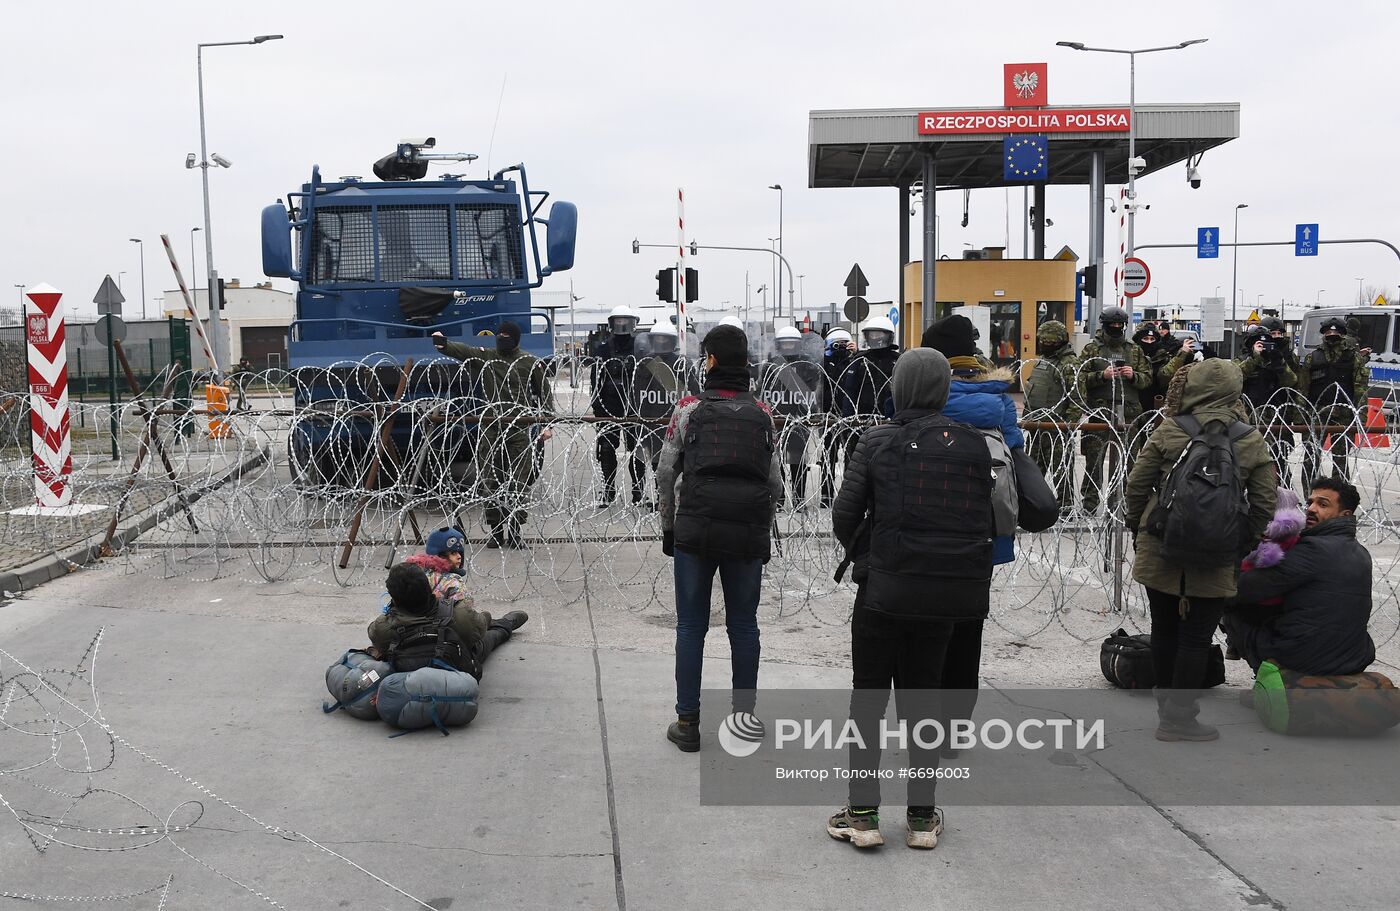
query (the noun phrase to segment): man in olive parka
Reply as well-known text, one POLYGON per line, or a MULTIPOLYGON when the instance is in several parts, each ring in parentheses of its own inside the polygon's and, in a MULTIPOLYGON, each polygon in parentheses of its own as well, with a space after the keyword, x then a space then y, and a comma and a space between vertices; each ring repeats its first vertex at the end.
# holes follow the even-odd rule
MULTIPOLYGON (((1162 421, 1139 455, 1128 478, 1126 488, 1126 520, 1135 537, 1134 579, 1145 586, 1151 612, 1151 642, 1154 672, 1160 691, 1158 740, 1211 740, 1218 736, 1214 728, 1196 722, 1198 707, 1194 692, 1204 686, 1211 640, 1227 599, 1235 597, 1240 554, 1217 566, 1177 565, 1162 558, 1160 539, 1146 530, 1146 522, 1157 505, 1159 492, 1192 438, 1172 417, 1191 414, 1203 426, 1230 427, 1241 418, 1242 375, 1238 366, 1221 358, 1188 364, 1174 378, 1162 421)), ((1257 430, 1251 430, 1234 443, 1235 460, 1248 501, 1248 541, 1258 541, 1272 517, 1276 503, 1276 473, 1265 439, 1257 430)))

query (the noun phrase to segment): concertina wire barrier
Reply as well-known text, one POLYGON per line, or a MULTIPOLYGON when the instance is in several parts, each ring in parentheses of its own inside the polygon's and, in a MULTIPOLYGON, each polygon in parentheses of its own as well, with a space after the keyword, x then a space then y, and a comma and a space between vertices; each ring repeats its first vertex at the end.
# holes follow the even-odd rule
MULTIPOLYGON (((105 507, 81 516, 34 516, 11 511, 34 503, 27 393, 0 392, 0 538, 6 546, 62 553, 89 539, 103 542, 106 564, 202 580, 224 576, 370 587, 381 584, 386 566, 417 550, 430 530, 451 524, 465 529, 467 573, 479 597, 514 602, 572 603, 586 590, 591 602, 634 611, 671 612, 674 604, 670 562, 660 554, 660 520, 653 510, 655 468, 666 417, 593 417, 590 362, 559 359, 551 366, 554 407, 488 402, 480 396, 479 364, 436 361, 403 367, 386 358, 349 362, 318 374, 323 397, 309 403, 306 375, 277 370, 231 376, 226 413, 172 391, 201 387, 206 377, 163 373, 135 399, 118 404, 71 403, 73 503, 105 507), (490 504, 523 517, 523 549, 492 549, 483 509, 490 504), (616 502, 600 506, 604 485, 598 458, 600 436, 617 447, 616 502), (642 502, 631 502, 635 471, 642 502)), ((1057 628, 1082 641, 1100 639, 1120 625, 1144 626, 1145 598, 1131 578, 1132 549, 1122 524, 1121 489, 1132 459, 1160 419, 1156 411, 1124 426, 1100 412, 1072 424, 1058 421, 1059 406, 1022 417, 1029 450, 1045 464, 1049 481, 1067 488, 1061 522, 1044 534, 1018 533, 1015 561, 995 570, 991 620, 1020 640, 1057 628), (1103 444, 1102 477, 1086 480, 1085 440, 1103 444)), ((874 418, 823 413, 816 396, 806 410, 777 395, 778 449, 799 470, 785 470, 785 502, 777 517, 773 557, 766 568, 761 615, 847 624, 855 587, 832 579, 842 555, 823 496, 838 486, 848 445, 874 418)), ((1358 533, 1374 560, 1372 634, 1379 646, 1395 636, 1400 618, 1397 524, 1389 510, 1400 509, 1400 473, 1391 436, 1374 409, 1322 412, 1282 392, 1252 411, 1282 469, 1282 482, 1301 490, 1305 478, 1342 467, 1363 494, 1358 533)), ((758 391, 796 388, 775 369, 759 369, 758 391)), ((637 389, 655 382, 644 361, 630 365, 637 389)), ((683 374, 672 388, 694 387, 683 374)))

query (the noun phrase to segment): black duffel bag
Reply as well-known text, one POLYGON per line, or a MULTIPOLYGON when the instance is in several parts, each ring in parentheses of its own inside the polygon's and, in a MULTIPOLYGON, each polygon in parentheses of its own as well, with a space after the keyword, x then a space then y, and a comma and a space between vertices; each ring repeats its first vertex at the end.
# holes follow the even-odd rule
MULTIPOLYGON (((1150 633, 1129 634, 1121 627, 1105 639, 1101 645, 1100 660, 1101 671, 1106 679, 1116 687, 1127 689, 1152 689, 1156 684, 1150 645, 1150 633)), ((1210 648, 1205 687, 1219 686, 1225 682, 1224 656, 1219 644, 1212 643, 1210 648)))

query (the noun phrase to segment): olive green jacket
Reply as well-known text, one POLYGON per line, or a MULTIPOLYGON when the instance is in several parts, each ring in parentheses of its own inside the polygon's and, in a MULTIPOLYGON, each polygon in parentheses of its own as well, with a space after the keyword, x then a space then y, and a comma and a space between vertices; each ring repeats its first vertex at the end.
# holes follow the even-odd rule
POLYGON ((1077 421, 1083 416, 1078 381, 1079 359, 1070 345, 1066 344, 1052 354, 1041 355, 1026 380, 1024 420, 1048 420, 1077 421), (1042 397, 1054 403, 1044 409, 1032 408, 1031 403, 1042 397), (1043 383, 1047 389, 1035 388, 1043 383))
POLYGON ((1148 388, 1153 383, 1153 370, 1141 347, 1126 337, 1110 341, 1101 330, 1082 350, 1079 359, 1079 384, 1081 399, 1090 408, 1100 410, 1099 419, 1109 419, 1109 409, 1119 400, 1124 404, 1124 419, 1130 421, 1141 413, 1140 391, 1148 388), (1103 377, 1103 371, 1112 366, 1114 360, 1121 360, 1135 372, 1132 380, 1116 379, 1108 380, 1103 377))
MULTIPOLYGON (((1160 541, 1142 527, 1157 505, 1158 495, 1171 470, 1191 439, 1188 434, 1169 417, 1164 418, 1137 458, 1126 482, 1126 520, 1129 528, 1137 530, 1133 579, 1150 588, 1173 594, 1184 592, 1188 597, 1226 598, 1235 596, 1238 564, 1211 567, 1183 566, 1167 563, 1160 554, 1160 541)), ((1185 381, 1179 413, 1193 416, 1204 425, 1213 420, 1229 424, 1240 418, 1236 408, 1243 387, 1239 369, 1229 361, 1216 358, 1191 365, 1185 381)), ((1276 503, 1276 472, 1263 436, 1254 430, 1235 443, 1236 462, 1244 480, 1249 504, 1249 533, 1251 542, 1259 538, 1272 518, 1276 503)))
POLYGON ((1308 353, 1301 366, 1298 377, 1298 387, 1301 394, 1307 399, 1310 395, 1310 371, 1315 363, 1331 363, 1350 353, 1354 362, 1352 381, 1352 391, 1353 403, 1364 403, 1369 393, 1370 385, 1369 367, 1354 339, 1348 337, 1335 347, 1329 347, 1325 343, 1308 353))
POLYGON ((457 360, 467 362, 476 361, 482 381, 483 393, 488 402, 518 405, 540 412, 539 417, 552 418, 556 412, 552 389, 545 365, 537 358, 518 349, 505 353, 493 348, 472 346, 448 340, 441 349, 442 353, 457 360))
MULTIPOLYGON (((475 610, 471 599, 467 598, 454 604, 451 626, 467 647, 474 650, 480 645, 492 621, 490 613, 475 610)), ((391 604, 389 611, 376 617, 369 625, 367 632, 372 645, 384 653, 400 628, 405 626, 424 622, 424 616, 401 611, 391 604)))

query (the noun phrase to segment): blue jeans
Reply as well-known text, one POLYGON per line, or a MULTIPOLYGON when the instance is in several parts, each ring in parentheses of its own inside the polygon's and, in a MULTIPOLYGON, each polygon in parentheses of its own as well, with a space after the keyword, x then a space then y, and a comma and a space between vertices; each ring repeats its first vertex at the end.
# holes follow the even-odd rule
POLYGON ((733 710, 752 712, 755 704, 760 648, 760 638, 756 615, 762 580, 763 560, 715 560, 677 548, 673 557, 677 607, 676 656, 677 715, 699 715, 704 642, 709 626, 712 586, 715 573, 719 573, 724 596, 726 627, 731 648, 733 701, 733 710))

